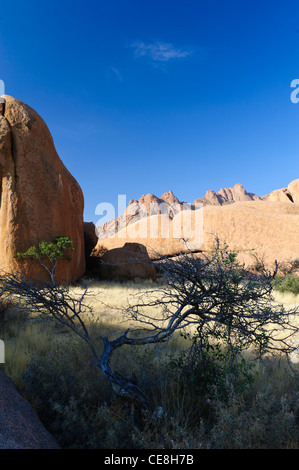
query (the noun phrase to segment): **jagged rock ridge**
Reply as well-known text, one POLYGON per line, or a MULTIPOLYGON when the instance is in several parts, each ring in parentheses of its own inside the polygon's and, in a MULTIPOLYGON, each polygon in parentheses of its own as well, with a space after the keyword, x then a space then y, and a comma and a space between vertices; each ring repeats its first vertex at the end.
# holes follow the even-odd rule
POLYGON ((188 226, 179 213, 172 219, 165 214, 142 218, 131 225, 120 230, 115 236, 99 239, 93 253, 96 257, 98 250, 117 248, 125 243, 139 243, 144 245, 152 259, 157 259, 157 255, 174 256, 193 248, 195 240, 196 252, 206 252, 211 249, 216 235, 221 242, 226 242, 230 248, 237 251, 241 260, 247 265, 254 265, 255 261, 254 254, 262 259, 269 270, 274 268, 276 259, 281 264, 299 259, 299 179, 291 182, 287 188, 275 191, 263 197, 257 197, 245 191, 240 185, 234 186, 235 191, 222 190, 217 193, 211 193, 202 201, 203 205, 202 209, 189 211, 188 217, 192 222, 191 227, 199 227, 185 236, 184 228, 188 226), (183 229, 184 237, 177 234, 178 221, 183 229), (152 227, 157 228, 157 235, 152 236, 152 227), (170 228, 168 232, 164 230, 164 224, 170 228), (198 225, 198 220, 202 220, 202 224, 198 225), (200 214, 203 219, 197 219, 200 214))
POLYGON ((165 213, 172 219, 177 212, 183 209, 195 209, 198 204, 206 205, 221 206, 238 202, 247 201, 252 201, 263 200, 255 194, 247 192, 241 184, 237 184, 232 187, 227 188, 223 188, 218 192, 208 190, 205 196, 197 199, 191 204, 181 201, 174 195, 172 191, 165 192, 160 198, 151 193, 144 195, 139 200, 130 200, 129 204, 124 214, 108 222, 101 227, 97 227, 97 234, 99 238, 105 238, 113 235, 113 233, 118 232, 124 228, 129 224, 134 223, 145 217, 155 215, 159 213, 165 213))

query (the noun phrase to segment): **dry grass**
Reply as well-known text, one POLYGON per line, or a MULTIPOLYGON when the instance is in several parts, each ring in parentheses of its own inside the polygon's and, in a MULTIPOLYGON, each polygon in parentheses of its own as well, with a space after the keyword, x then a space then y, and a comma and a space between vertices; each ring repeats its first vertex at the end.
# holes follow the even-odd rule
POLYGON ((299 307, 299 295, 297 295, 290 293, 280 293, 276 291, 274 291, 274 298, 277 302, 282 304, 287 308, 292 308, 299 307))
MULTIPOLYGON (((52 348, 76 339, 70 331, 52 323, 36 323, 32 321, 28 321, 26 315, 16 308, 12 308, 7 317, 7 321, 0 325, 0 337, 5 340, 5 346, 6 360, 5 369, 7 373, 18 385, 22 382, 21 378, 22 374, 30 362, 32 357, 36 355, 44 355, 52 348)), ((101 336, 122 331, 130 327, 135 328, 139 325, 131 319, 126 317, 123 312, 129 301, 134 302, 135 295, 145 293, 153 289, 157 289, 157 285, 151 281, 133 281, 125 283, 98 281, 86 279, 79 285, 72 287, 73 296, 79 296, 83 291, 86 284, 88 284, 88 295, 85 302, 93 308, 93 315, 85 314, 84 319, 90 329, 91 334, 101 336)), ((283 294, 275 292, 274 297, 277 302, 282 304, 287 308, 293 308, 299 305, 299 297, 292 294, 283 294)), ((170 345, 170 350, 177 348, 179 349, 186 347, 187 342, 178 335, 170 345)), ((153 309, 148 308, 148 313, 153 314, 153 309)))
MULTIPOLYGON (((20 388, 23 384, 23 374, 34 357, 41 356, 46 356, 49 351, 71 343, 78 342, 76 335, 68 329, 52 322, 45 322, 35 321, 34 313, 28 318, 25 305, 24 312, 18 307, 9 308, 4 322, 0 323, 0 336, 5 342, 5 356, 6 362, 4 367, 5 371, 20 388)), ((157 288, 156 284, 150 281, 129 282, 125 283, 90 281, 86 280, 79 286, 73 286, 71 290, 74 297, 82 295, 87 281, 88 283, 88 295, 85 303, 93 309, 93 315, 87 310, 82 316, 89 329, 90 334, 95 338, 118 333, 128 328, 136 328, 136 322, 124 316, 123 310, 128 304, 129 299, 133 299, 135 295, 157 288)), ((127 369, 130 374, 130 362, 132 365, 132 359, 125 360, 127 356, 134 355, 136 351, 130 351, 130 348, 124 348, 114 354, 114 363, 121 369, 127 369)), ((170 344, 170 350, 174 347, 178 347, 181 340, 179 336, 170 344)), ((166 346, 159 347, 155 349, 165 349, 166 346)), ((143 349, 153 349, 149 347, 143 349)))
POLYGON ((88 295, 85 302, 92 308, 96 315, 97 319, 112 326, 124 325, 124 328, 132 325, 136 327, 136 323, 132 324, 129 320, 124 317, 123 311, 128 305, 128 301, 132 302, 135 296, 153 290, 157 290, 157 284, 151 281, 130 281, 125 283, 98 281, 86 279, 81 285, 72 288, 73 295, 79 295, 83 292, 85 285, 88 285, 88 295))
MULTIPOLYGON (((134 371, 141 387, 151 395, 155 408, 159 407, 163 409, 162 419, 151 415, 143 431, 132 430, 132 439, 137 447, 154 448, 217 448, 228 447, 257 448, 267 446, 282 447, 295 448, 299 446, 298 428, 294 425, 294 411, 288 411, 282 397, 289 394, 293 405, 299 384, 290 374, 284 361, 278 358, 267 358, 257 363, 255 381, 247 395, 252 404, 252 415, 232 390, 231 407, 216 400, 213 409, 213 423, 209 422, 210 410, 199 402, 198 397, 179 381, 180 371, 174 372, 168 369, 169 355, 186 347, 187 341, 178 336, 167 345, 136 348, 125 347, 115 353, 113 367, 129 377, 134 371), (275 431, 278 425, 269 428, 266 421, 277 408, 276 418, 282 421, 285 416, 284 426, 292 428, 292 434, 284 437, 275 431), (250 429, 245 429, 243 421, 247 416, 250 429), (238 429, 238 434, 233 436, 233 428, 238 429), (251 438, 246 445, 247 434, 251 438), (210 430, 216 419, 218 423, 210 430), (226 432, 227 428, 231 430, 229 436, 226 432), (208 425, 202 423, 208 418, 208 425), (258 436, 263 435, 263 442, 258 436)), ((61 405, 60 396, 55 403, 58 419, 69 422, 70 429, 80 426, 88 447, 98 447, 98 442, 88 438, 98 432, 99 415, 106 424, 101 431, 111 440, 104 445, 118 448, 124 432, 129 434, 128 425, 123 410, 111 405, 107 409, 105 403, 111 399, 111 391, 100 371, 89 361, 90 351, 71 331, 53 323, 37 323, 28 319, 25 311, 9 306, 4 319, 0 320, 0 337, 5 341, 6 363, 3 368, 21 390, 24 385, 24 374, 30 365, 37 364, 39 368, 35 380, 52 393, 51 373, 78 379, 78 392, 71 405, 61 405), (93 419, 78 419, 86 401, 90 400, 91 410, 86 411, 86 416, 97 416, 93 419)), ((85 283, 89 283, 87 302, 94 309, 94 315, 85 315, 90 332, 96 338, 137 325, 122 315, 122 310, 134 296, 157 287, 154 283, 146 281, 122 283, 101 282, 85 279, 82 284, 72 287, 73 295, 80 295, 83 291, 85 283)), ((289 308, 299 306, 299 296, 275 293, 275 300, 289 308)), ((59 426, 56 422, 49 425, 63 446, 70 447, 70 441, 74 440, 73 445, 79 445, 70 431, 70 437, 62 437, 57 430, 59 426)))

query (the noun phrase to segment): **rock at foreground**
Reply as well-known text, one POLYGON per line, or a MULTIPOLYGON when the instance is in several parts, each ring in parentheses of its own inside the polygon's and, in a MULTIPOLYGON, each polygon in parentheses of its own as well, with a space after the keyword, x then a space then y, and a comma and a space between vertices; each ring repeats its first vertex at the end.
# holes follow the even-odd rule
POLYGON ((0 387, 1 391, 0 396, 0 449, 59 449, 59 446, 52 436, 44 427, 30 403, 21 396, 17 390, 11 379, 6 376, 1 370, 0 373, 0 387))
POLYGON ((84 237, 83 220, 84 199, 80 186, 66 168, 57 154, 51 134, 46 124, 36 111, 24 103, 12 97, 4 95, 0 116, 0 238, 0 269, 9 272, 15 272, 23 270, 24 274, 41 281, 50 281, 49 277, 45 270, 37 263, 31 261, 18 260, 16 256, 18 252, 25 252, 30 247, 44 241, 50 242, 58 236, 67 236, 72 240, 75 250, 72 254, 71 262, 64 260, 58 263, 56 282, 67 282, 80 278, 85 272, 84 237))

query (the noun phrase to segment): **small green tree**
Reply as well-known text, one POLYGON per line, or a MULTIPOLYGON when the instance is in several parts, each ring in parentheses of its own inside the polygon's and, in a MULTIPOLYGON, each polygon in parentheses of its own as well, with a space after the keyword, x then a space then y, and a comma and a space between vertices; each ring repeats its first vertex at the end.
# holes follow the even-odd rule
POLYGON ((33 246, 29 248, 26 252, 18 252, 16 256, 20 259, 30 259, 38 263, 48 272, 50 277, 53 284, 55 283, 55 277, 57 266, 60 260, 64 259, 70 262, 71 260, 71 252, 76 249, 72 246, 72 241, 69 237, 63 236, 58 236, 51 242, 42 241, 37 246, 33 246))

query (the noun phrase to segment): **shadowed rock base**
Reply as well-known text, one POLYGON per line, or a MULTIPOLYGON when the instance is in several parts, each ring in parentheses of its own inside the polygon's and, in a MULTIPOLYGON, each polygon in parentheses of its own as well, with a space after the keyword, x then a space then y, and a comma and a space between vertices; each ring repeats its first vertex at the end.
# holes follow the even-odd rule
POLYGON ((36 413, 29 403, 18 392, 11 379, 6 376, 1 370, 0 373, 0 449, 59 449, 59 446, 51 434, 45 428, 39 419, 36 413))

